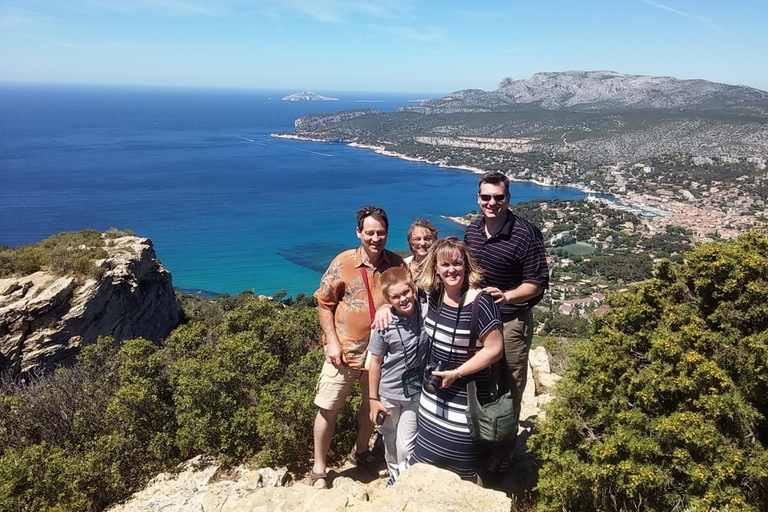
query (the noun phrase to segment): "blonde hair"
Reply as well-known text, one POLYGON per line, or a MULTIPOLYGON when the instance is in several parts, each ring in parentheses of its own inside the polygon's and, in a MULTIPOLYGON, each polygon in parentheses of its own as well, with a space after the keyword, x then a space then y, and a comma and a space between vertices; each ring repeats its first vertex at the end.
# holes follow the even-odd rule
POLYGON ((471 254, 468 246, 454 236, 450 236, 445 238, 437 240, 430 248, 427 255, 421 263, 421 271, 416 284, 428 292, 431 292, 442 287, 442 282, 437 272, 437 266, 439 261, 451 261, 454 256, 457 251, 463 260, 465 269, 465 279, 464 286, 468 286, 471 288, 477 287, 481 282, 483 275, 482 269, 478 266, 471 254))
POLYGON ((383 303, 389 303, 389 289, 393 286, 401 283, 405 284, 415 292, 416 292, 416 287, 409 270, 403 267, 392 267, 382 273, 379 278, 381 298, 383 303))

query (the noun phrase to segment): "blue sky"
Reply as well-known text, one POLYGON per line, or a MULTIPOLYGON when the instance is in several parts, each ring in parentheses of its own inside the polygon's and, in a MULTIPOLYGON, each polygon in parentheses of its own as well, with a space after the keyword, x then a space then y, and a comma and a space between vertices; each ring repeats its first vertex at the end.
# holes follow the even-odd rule
POLYGON ((494 90, 504 77, 527 78, 538 71, 611 70, 624 73, 704 79, 768 90, 768 35, 768 0, 477 0, 0 0, 0 82, 32 82, 249 88, 325 91, 384 91, 444 93, 467 88, 494 90))

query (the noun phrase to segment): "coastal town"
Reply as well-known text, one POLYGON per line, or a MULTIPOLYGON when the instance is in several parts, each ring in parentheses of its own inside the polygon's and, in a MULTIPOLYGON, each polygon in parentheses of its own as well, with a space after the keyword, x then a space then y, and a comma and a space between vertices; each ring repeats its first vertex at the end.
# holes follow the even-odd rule
MULTIPOLYGON (((441 155, 432 145, 427 152, 411 150, 406 154, 381 146, 352 143, 351 145, 386 155, 481 173, 487 170, 501 170, 513 181, 526 181, 549 187, 578 187, 589 195, 583 201, 532 201, 512 206, 517 214, 534 222, 541 228, 550 255, 551 277, 549 292, 537 307, 537 333, 542 334, 572 336, 586 335, 590 316, 607 311, 606 294, 626 292, 632 284, 652 278, 654 265, 664 259, 680 262, 695 243, 735 239, 738 235, 751 231, 767 232, 768 226, 765 203, 768 192, 768 173, 765 159, 726 157, 714 159, 681 154, 632 163, 620 163, 592 168, 581 168, 577 162, 523 152, 473 147, 448 147, 441 155)), ((478 213, 470 212, 466 216, 450 219, 465 226, 478 213)))

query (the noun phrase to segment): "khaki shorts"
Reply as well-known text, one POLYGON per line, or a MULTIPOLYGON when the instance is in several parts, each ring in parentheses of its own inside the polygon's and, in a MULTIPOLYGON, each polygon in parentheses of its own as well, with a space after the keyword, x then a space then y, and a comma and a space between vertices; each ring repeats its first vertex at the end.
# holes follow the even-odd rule
POLYGON ((363 396, 367 401, 368 395, 368 372, 364 370, 355 370, 345 366, 338 368, 329 362, 325 361, 322 368, 320 377, 316 387, 316 396, 313 403, 322 409, 329 410, 336 410, 342 408, 355 381, 359 378, 363 396))

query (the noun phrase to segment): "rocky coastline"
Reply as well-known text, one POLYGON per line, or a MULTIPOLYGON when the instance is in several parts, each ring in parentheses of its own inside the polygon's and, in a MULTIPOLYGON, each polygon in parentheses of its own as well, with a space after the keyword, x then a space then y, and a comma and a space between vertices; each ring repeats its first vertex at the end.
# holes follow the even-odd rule
MULTIPOLYGON (((274 138, 299 140, 318 143, 345 142, 348 146, 360 149, 369 150, 384 156, 396 158, 410 162, 423 163, 447 169, 454 169, 479 174, 487 172, 484 168, 462 165, 451 165, 442 160, 436 160, 419 157, 414 157, 389 149, 384 146, 357 142, 337 141, 326 138, 278 132, 269 135, 274 138)), ((545 188, 573 188, 590 195, 594 190, 582 184, 566 183, 553 184, 534 179, 523 179, 515 177, 509 177, 510 182, 528 183, 545 188)), ((603 193, 608 199, 603 202, 613 209, 622 209, 633 208, 639 211, 644 211, 648 205, 641 203, 634 203, 625 201, 603 193)), ((468 225, 460 218, 445 216, 445 218, 461 225, 468 225)), ((656 216, 665 216, 668 212, 660 208, 656 208, 656 216)))

